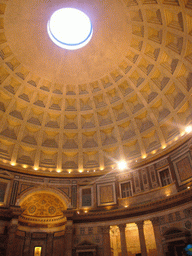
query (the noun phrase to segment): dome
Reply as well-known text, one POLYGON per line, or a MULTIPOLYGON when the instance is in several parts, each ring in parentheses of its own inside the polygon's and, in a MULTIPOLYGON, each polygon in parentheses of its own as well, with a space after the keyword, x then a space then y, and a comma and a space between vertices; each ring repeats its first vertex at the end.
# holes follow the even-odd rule
MULTIPOLYGON (((0 0, 0 192, 0 255, 69 256, 120 256, 140 255, 147 256, 183 255, 185 248, 192 245, 192 61, 192 0, 102 0, 98 1, 82 0, 0 0), (86 36, 78 41, 70 42, 65 37, 68 30, 72 36, 72 30, 67 26, 57 33, 52 18, 61 10, 77 10, 90 20, 86 36), (78 49, 73 48, 75 43, 78 49)), ((83 26, 78 23, 77 35, 83 26)))
POLYGON ((131 167, 137 166, 157 158, 163 155, 184 142, 189 136, 185 129, 190 126, 192 114, 192 56, 192 28, 191 1, 146 0, 98 1, 73 1, 69 2, 64 0, 49 1, 33 0, 35 1, 11 0, 0 2, 0 55, 1 59, 0 74, 1 83, 0 92, 0 116, 2 124, 0 130, 0 159, 2 166, 27 172, 48 175, 78 176, 103 174, 115 168, 119 160, 126 160, 131 167), (75 8, 83 12, 90 18, 94 32, 91 39, 87 45, 80 49, 73 51, 61 48, 54 44, 47 33, 47 24, 52 14, 60 8, 75 8))

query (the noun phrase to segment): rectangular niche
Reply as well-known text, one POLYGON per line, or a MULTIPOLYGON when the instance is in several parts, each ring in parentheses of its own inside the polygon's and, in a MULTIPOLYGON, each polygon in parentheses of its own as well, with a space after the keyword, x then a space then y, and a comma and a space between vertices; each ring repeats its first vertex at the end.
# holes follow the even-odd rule
POLYGON ((161 186, 164 187, 172 183, 173 182, 172 179, 171 171, 170 171, 169 167, 165 167, 167 168, 164 168, 158 171, 158 174, 161 186))
POLYGON ((133 194, 132 184, 131 180, 128 181, 120 183, 120 193, 122 198, 124 198, 131 197, 133 194))
POLYGON ((81 196, 80 201, 81 207, 92 207, 93 201, 92 197, 93 195, 93 188, 91 187, 85 187, 80 189, 80 194, 81 196))

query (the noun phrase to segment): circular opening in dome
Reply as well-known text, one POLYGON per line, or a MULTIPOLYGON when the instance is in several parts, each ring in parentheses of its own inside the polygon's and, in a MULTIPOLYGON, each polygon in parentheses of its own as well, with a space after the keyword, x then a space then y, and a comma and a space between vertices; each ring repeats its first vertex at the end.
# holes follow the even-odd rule
POLYGON ((48 22, 47 27, 48 32, 49 36, 54 43, 60 47, 64 48, 65 49, 73 50, 81 48, 87 44, 90 40, 92 36, 93 30, 91 22, 89 18, 86 14, 79 10, 74 8, 63 8, 54 12, 48 22))

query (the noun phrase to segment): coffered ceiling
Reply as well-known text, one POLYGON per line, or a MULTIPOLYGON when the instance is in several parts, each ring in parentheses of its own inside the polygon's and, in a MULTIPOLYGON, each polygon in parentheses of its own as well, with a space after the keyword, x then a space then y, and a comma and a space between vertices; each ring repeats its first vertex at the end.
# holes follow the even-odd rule
POLYGON ((71 173, 75 175, 89 172, 89 175, 109 169, 122 159, 132 162, 137 162, 150 157, 159 156, 165 148, 174 146, 186 136, 185 128, 191 123, 192 115, 192 0, 104 0, 100 1, 34 0, 0 0, 0 118, 1 122, 0 133, 0 161, 4 164, 44 174, 59 172, 64 175, 71 173), (93 29, 93 35, 91 41, 82 49, 71 51, 60 48, 51 41, 47 33, 47 22, 53 12, 58 9, 66 7, 75 7, 86 13, 92 21, 93 29))

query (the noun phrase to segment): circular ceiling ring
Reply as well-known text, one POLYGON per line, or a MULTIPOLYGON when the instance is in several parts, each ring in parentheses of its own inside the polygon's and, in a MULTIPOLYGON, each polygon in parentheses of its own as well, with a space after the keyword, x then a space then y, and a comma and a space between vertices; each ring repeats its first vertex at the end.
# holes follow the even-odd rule
POLYGON ((49 20, 47 24, 47 28, 48 34, 51 40, 57 45, 62 48, 69 50, 73 50, 81 48, 85 46, 91 39, 93 32, 93 28, 91 22, 89 18, 86 14, 79 10, 74 8, 63 8, 54 12, 49 20))

